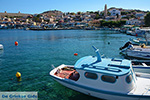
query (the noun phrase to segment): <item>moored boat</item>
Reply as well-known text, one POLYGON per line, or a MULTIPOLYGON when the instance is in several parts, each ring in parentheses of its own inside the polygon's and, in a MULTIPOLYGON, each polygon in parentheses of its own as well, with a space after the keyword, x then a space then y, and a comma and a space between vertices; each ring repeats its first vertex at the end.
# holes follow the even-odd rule
POLYGON ((147 51, 148 50, 138 49, 131 50, 127 49, 129 50, 125 51, 126 52, 126 56, 133 58, 140 59, 150 60, 150 51, 149 50, 147 51))
POLYGON ((137 30, 139 31, 132 32, 131 35, 133 36, 144 37, 146 33, 145 31, 137 30))
POLYGON ((97 57, 93 56, 87 56, 79 59, 75 64, 76 65, 65 65, 63 64, 55 68, 51 71, 50 72, 50 76, 51 76, 57 81, 61 84, 67 87, 85 94, 99 98, 103 99, 112 100, 149 100, 150 98, 150 78, 144 77, 142 77, 142 74, 136 76, 135 72, 133 71, 131 61, 123 59, 105 58, 101 58, 100 54, 98 53, 98 49, 97 49, 93 46, 94 49, 97 54, 97 57))
POLYGON ((119 52, 127 57, 136 58, 137 59, 141 59, 150 60, 150 46, 146 46, 145 44, 139 45, 141 46, 133 45, 132 44, 130 41, 128 42, 122 47, 120 47, 121 52, 119 52))

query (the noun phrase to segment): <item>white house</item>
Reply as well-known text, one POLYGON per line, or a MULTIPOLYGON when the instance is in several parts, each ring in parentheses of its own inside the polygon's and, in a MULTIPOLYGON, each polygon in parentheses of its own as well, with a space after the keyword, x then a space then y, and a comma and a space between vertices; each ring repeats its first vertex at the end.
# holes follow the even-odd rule
POLYGON ((123 18, 127 17, 127 15, 122 15, 121 18, 123 18))
POLYGON ((115 16, 118 15, 116 14, 121 15, 121 12, 119 10, 113 9, 109 11, 111 14, 111 16, 115 16))
POLYGON ((105 19, 105 21, 114 20, 118 17, 114 16, 107 16, 105 19))
POLYGON ((127 23, 125 24, 130 25, 139 25, 137 26, 142 25, 144 24, 143 21, 141 21, 137 19, 131 19, 125 22, 127 23))
POLYGON ((138 13, 134 16, 139 17, 143 17, 147 14, 143 13, 138 13))

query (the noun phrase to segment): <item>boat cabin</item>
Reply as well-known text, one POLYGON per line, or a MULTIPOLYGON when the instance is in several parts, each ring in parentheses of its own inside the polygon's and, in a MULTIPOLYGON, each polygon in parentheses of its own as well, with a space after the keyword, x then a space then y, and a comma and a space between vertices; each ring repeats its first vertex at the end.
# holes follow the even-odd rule
POLYGON ((135 88, 136 86, 136 77, 133 71, 131 61, 127 60, 118 59, 114 59, 102 58, 100 62, 97 62, 97 57, 91 56, 87 56, 82 58, 77 61, 74 67, 79 74, 80 74, 80 79, 79 77, 78 83, 81 83, 85 85, 94 87, 99 89, 112 91, 116 90, 118 92, 128 92, 135 88))

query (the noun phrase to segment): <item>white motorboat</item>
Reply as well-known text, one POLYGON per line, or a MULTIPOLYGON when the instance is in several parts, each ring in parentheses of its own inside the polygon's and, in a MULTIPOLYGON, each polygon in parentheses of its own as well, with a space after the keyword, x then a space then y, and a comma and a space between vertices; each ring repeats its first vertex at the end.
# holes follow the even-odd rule
POLYGON ((95 47, 92 48, 94 48, 96 53, 97 53, 97 57, 93 56, 87 56, 80 59, 74 64, 76 65, 65 65, 63 64, 55 68, 51 71, 50 72, 50 76, 52 77, 61 84, 67 87, 76 91, 78 91, 87 95, 93 96, 98 98, 110 100, 150 100, 150 74, 146 75, 146 77, 145 78, 145 74, 141 73, 136 76, 135 72, 133 70, 131 61, 127 60, 120 59, 102 58, 95 47))
POLYGON ((143 49, 136 49, 132 50, 128 49, 124 52, 126 52, 126 56, 133 58, 140 59, 150 60, 150 49, 147 50, 143 49))
POLYGON ((139 59, 143 59, 150 60, 150 46, 145 46, 145 44, 140 45, 142 46, 132 45, 132 43, 130 41, 128 42, 122 47, 120 47, 120 50, 122 50, 120 53, 124 54, 125 56, 139 59))
POLYGON ((131 35, 133 36, 144 37, 146 33, 147 32, 139 30, 135 32, 132 32, 131 35))
POLYGON ((120 53, 127 57, 133 58, 140 59, 150 60, 150 49, 139 49, 133 48, 135 49, 130 49, 122 50, 120 53))

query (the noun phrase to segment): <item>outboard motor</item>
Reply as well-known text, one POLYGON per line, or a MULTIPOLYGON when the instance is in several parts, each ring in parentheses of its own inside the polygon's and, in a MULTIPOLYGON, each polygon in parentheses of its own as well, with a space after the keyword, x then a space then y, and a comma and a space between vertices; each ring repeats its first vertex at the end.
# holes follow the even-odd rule
POLYGON ((121 50, 128 47, 131 43, 132 44, 129 40, 124 46, 119 48, 121 50))

